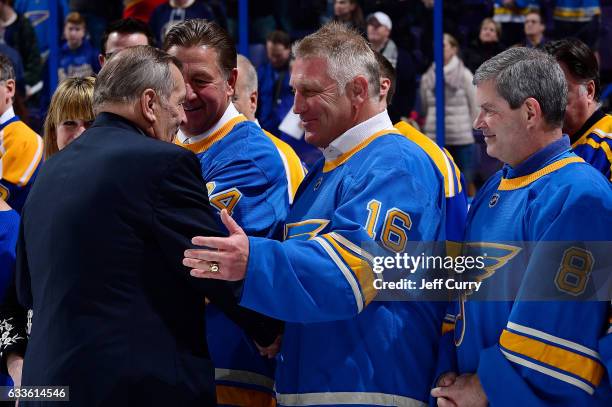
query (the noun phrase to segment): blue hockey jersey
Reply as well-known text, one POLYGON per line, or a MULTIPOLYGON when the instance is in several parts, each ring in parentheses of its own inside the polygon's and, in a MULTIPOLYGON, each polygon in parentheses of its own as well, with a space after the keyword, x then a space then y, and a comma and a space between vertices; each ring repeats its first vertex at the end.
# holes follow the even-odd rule
POLYGON ((513 7, 506 7, 503 0, 495 0, 494 5, 493 18, 496 22, 503 23, 524 23, 526 14, 530 11, 539 9, 539 0, 516 0, 513 7))
POLYGON ((84 39, 82 44, 77 49, 71 49, 65 41, 60 50, 60 57, 58 67, 58 76, 59 82, 70 77, 83 77, 92 76, 98 72, 100 68, 98 57, 98 51, 90 44, 89 40, 84 39))
MULTIPOLYGON (((266 134, 254 123, 248 121, 231 106, 228 113, 232 117, 206 138, 192 144, 177 143, 197 154, 201 164, 203 177, 206 181, 211 204, 219 210, 226 208, 249 235, 272 237, 277 227, 284 222, 296 191, 305 174, 299 159, 290 147, 270 134, 266 134)), ((261 357, 252 340, 212 303, 206 309, 208 345, 214 365, 217 384, 217 400, 220 405, 245 405, 262 407, 274 405, 274 361, 261 357)))
POLYGON ((453 158, 447 150, 440 147, 428 137, 409 124, 403 121, 400 121, 393 126, 405 136, 423 149, 426 153, 434 162, 437 168, 444 178, 444 182, 446 201, 446 239, 450 241, 458 242, 462 240, 464 232, 465 223, 468 209, 466 192, 462 184, 463 178, 461 173, 453 158))
POLYGON ((612 181, 612 116, 605 114, 600 110, 597 110, 587 121, 583 126, 571 139, 574 152, 601 172, 608 180, 612 181))
POLYGON ((404 249, 408 241, 428 241, 445 240, 445 200, 443 178, 433 163, 421 148, 398 133, 385 112, 354 127, 332 142, 302 183, 284 227, 284 242, 250 236, 250 254, 241 305, 282 320, 287 321, 280 354, 277 358, 276 390, 278 405, 420 405, 427 399, 434 368, 441 321, 445 305, 423 302, 378 302, 373 284, 374 275, 369 262, 371 254, 362 249, 362 243, 376 241, 393 253, 404 249))
MULTIPOLYGON (((587 251, 573 245, 577 242, 608 241, 612 239, 612 190, 609 183, 593 168, 569 150, 569 139, 564 137, 538 152, 516 168, 506 166, 482 187, 471 206, 466 227, 466 244, 477 247, 480 254, 497 251, 494 265, 482 278, 485 283, 497 288, 496 294, 503 298, 504 291, 519 288, 514 301, 470 301, 469 295, 459 308, 456 326, 446 336, 453 334, 456 342, 457 372, 462 373, 477 373, 491 406, 519 405, 540 406, 559 405, 586 406, 609 405, 612 395, 598 351, 598 341, 605 329, 608 318, 608 302, 571 300, 579 293, 580 283, 587 284, 593 263, 587 251), (548 261, 558 265, 554 268, 540 268, 538 246, 527 250, 526 242, 554 242, 567 249, 548 261), (559 301, 520 301, 530 295, 530 288, 543 285, 555 290, 559 301), (566 280, 567 265, 571 261, 572 280, 566 280), (592 222, 591 213, 597 213, 597 222, 592 222)), ((444 341, 445 346, 453 346, 451 341, 444 341)), ((444 364, 449 361, 441 359, 439 363, 444 364)), ((449 319, 447 328, 453 328, 449 319)))
POLYGON ((554 19, 573 22, 587 22, 592 21, 593 17, 601 14, 600 0, 556 0, 553 15, 554 19))

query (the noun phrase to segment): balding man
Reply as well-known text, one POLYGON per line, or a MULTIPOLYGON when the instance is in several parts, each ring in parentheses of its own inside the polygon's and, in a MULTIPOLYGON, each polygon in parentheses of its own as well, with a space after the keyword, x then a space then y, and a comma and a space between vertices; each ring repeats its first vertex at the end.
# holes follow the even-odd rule
MULTIPOLYGON (((69 385, 69 400, 75 405, 124 406, 215 406, 214 369, 207 351, 204 322, 205 296, 240 322, 240 314, 228 286, 212 285, 189 277, 188 270, 180 265, 184 249, 190 246, 190 236, 196 233, 218 236, 216 216, 208 201, 197 158, 190 152, 170 143, 185 118, 183 108, 185 89, 180 62, 162 51, 146 46, 126 48, 108 61, 99 73, 94 92, 95 123, 84 134, 46 162, 24 209, 17 258, 17 286, 19 299, 23 306, 32 307, 35 317, 25 356, 22 380, 22 386, 69 385), (62 199, 49 200, 51 194, 62 199)), ((244 318, 246 329, 261 329, 255 319, 244 318)), ((254 334, 260 344, 267 341, 254 334)))

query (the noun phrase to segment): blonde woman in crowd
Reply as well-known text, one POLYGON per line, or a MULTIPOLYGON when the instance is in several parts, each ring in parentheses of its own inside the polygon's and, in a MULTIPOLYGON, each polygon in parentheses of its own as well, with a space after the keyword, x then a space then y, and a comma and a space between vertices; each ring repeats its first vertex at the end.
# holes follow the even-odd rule
POLYGON ((44 138, 45 160, 56 153, 82 134, 93 122, 94 118, 94 114, 92 106, 93 100, 93 92, 95 80, 93 77, 76 78, 74 77, 62 81, 56 90, 52 98, 49 110, 44 125, 44 138))
MULTIPOLYGON (((475 166, 475 142, 472 131, 473 126, 472 122, 476 115, 476 108, 474 99, 475 89, 472 83, 473 75, 464 65, 458 54, 459 48, 457 40, 449 34, 444 34, 444 73, 445 95, 445 146, 454 158, 464 175, 468 184, 472 183, 475 166)), ((420 89, 423 114, 426 118, 424 130, 429 137, 435 140, 436 136, 436 111, 435 68, 433 63, 423 76, 420 89)))

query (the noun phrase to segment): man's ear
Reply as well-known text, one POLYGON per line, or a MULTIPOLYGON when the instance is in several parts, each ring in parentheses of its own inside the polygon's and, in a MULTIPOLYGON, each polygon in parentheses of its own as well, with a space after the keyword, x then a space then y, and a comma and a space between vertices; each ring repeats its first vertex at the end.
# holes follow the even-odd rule
POLYGON ((6 95, 12 99, 15 95, 16 85, 16 83, 14 79, 9 79, 5 81, 5 85, 7 90, 7 94, 6 95))
POLYGON ((351 81, 349 85, 352 91, 351 97, 353 101, 357 104, 361 104, 369 98, 369 93, 368 82, 365 76, 359 75, 351 81))
POLYGON ((590 100, 595 100, 595 93, 596 89, 595 87, 595 83, 592 79, 585 84, 585 85, 589 99, 590 100))
POLYGON ((258 92, 259 91, 255 90, 249 95, 249 102, 254 112, 255 112, 257 108, 258 96, 258 92))
POLYGON ((140 98, 140 106, 143 117, 150 123, 154 123, 157 119, 156 115, 157 109, 156 103, 158 103, 157 98, 156 92, 152 89, 148 88, 143 91, 140 98))
POLYGON ((233 95, 235 91, 235 87, 238 74, 238 69, 234 67, 228 76, 227 82, 228 86, 228 94, 231 98, 233 95))
POLYGON ((103 67, 105 62, 105 56, 103 54, 99 54, 98 57, 100 67, 103 67))
POLYGON ((391 80, 388 78, 380 78, 380 95, 379 100, 387 99, 386 98, 388 93, 391 86, 391 80))
POLYGON ((538 101, 534 98, 531 97, 526 99, 523 106, 525 112, 528 125, 532 124, 532 125, 539 121, 538 119, 542 118, 543 114, 541 107, 538 101))

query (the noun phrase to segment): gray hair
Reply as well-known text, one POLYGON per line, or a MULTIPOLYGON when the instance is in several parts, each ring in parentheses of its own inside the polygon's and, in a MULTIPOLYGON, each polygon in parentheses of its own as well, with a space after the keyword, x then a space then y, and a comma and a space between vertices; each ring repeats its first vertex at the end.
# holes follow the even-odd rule
POLYGON ((10 79, 15 80, 15 74, 13 64, 9 58, 5 54, 0 54, 0 81, 5 81, 10 79))
POLYGON ((340 23, 332 22, 325 25, 314 33, 293 44, 292 51, 293 55, 297 58, 319 57, 328 60, 328 75, 337 82, 340 95, 344 94, 346 84, 359 75, 364 75, 368 82, 368 92, 370 98, 378 98, 380 90, 380 76, 378 63, 373 52, 364 38, 356 31, 340 23))
POLYGON ((497 91, 502 98, 506 100, 512 109, 518 109, 526 99, 531 97, 538 101, 542 110, 545 121, 550 125, 557 127, 563 124, 564 116, 567 103, 567 84, 562 70, 555 58, 541 51, 522 47, 515 47, 505 51, 484 62, 477 70, 474 76, 473 82, 475 86, 484 81, 493 80, 497 91))
POLYGON ((171 63, 181 70, 182 65, 177 59, 154 47, 142 45, 142 46, 129 47, 114 55, 104 66, 98 74, 94 89, 94 97, 93 102, 94 110, 107 103, 127 103, 132 102, 139 98, 144 90, 152 89, 165 100, 169 98, 175 86, 171 70, 171 63))
POLYGON ((258 90, 258 80, 257 73, 254 67, 248 58, 238 53, 237 58, 237 64, 239 71, 238 76, 244 76, 245 79, 244 84, 246 92, 251 93, 258 90))

